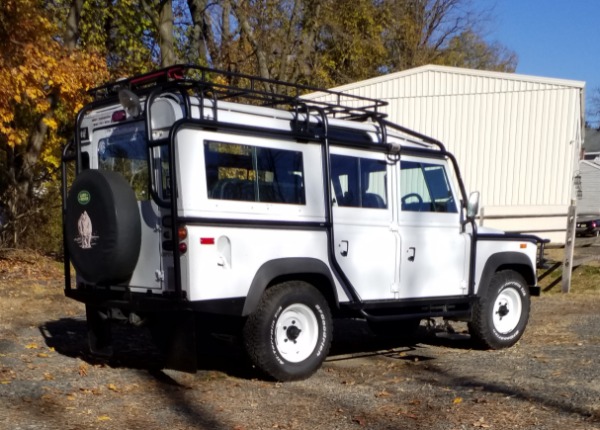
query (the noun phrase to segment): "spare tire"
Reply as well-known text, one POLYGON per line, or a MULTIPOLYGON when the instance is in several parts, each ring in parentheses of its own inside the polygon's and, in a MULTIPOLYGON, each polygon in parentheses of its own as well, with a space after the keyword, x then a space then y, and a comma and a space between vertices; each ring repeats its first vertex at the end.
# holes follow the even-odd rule
POLYGON ((78 273, 85 281, 95 284, 108 284, 125 283, 130 279, 139 257, 141 242, 141 221, 135 193, 122 175, 116 172, 95 170, 85 170, 76 177, 67 197, 65 228, 67 247, 73 264, 78 273))

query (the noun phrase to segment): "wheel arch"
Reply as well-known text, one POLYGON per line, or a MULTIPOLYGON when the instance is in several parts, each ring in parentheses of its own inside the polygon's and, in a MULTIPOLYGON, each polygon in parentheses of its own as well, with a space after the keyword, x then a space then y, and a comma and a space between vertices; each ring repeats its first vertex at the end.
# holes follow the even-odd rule
POLYGON ((500 271, 507 270, 512 270, 522 276, 530 288, 531 293, 536 291, 531 288, 536 286, 536 276, 535 271, 528 257, 521 253, 507 251, 491 255, 486 262, 481 275, 477 292, 478 295, 482 295, 485 291, 494 274, 500 271))
POLYGON ((261 266, 255 275, 250 286, 242 311, 242 316, 246 316, 253 312, 257 307, 264 292, 271 286, 290 280, 297 280, 304 281, 312 285, 321 292, 329 304, 332 310, 339 308, 339 302, 335 288, 333 277, 329 268, 323 261, 312 258, 282 258, 268 261, 261 266))

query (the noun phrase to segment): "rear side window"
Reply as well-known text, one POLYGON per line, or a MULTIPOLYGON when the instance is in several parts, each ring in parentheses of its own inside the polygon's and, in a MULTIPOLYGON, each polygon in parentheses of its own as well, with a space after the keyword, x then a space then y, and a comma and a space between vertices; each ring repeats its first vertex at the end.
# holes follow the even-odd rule
POLYGON ((436 164, 432 164, 424 162, 402 161, 401 165, 400 186, 402 211, 423 212, 452 213, 457 213, 457 208, 444 166, 436 164))
POLYGON ((297 151, 285 150, 219 142, 207 141, 204 145, 207 181, 207 192, 210 199, 289 204, 305 204, 304 175, 302 152, 297 151))

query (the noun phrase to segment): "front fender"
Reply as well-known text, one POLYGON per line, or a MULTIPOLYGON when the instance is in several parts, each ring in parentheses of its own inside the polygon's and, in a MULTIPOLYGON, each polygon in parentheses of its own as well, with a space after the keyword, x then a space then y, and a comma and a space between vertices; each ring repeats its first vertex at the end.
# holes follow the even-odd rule
POLYGON ((529 286, 531 291, 537 291, 530 288, 536 286, 537 282, 535 269, 527 255, 517 252, 507 251, 491 255, 486 262, 477 286, 477 295, 480 296, 486 294, 487 288, 492 277, 497 271, 510 269, 521 274, 529 286))

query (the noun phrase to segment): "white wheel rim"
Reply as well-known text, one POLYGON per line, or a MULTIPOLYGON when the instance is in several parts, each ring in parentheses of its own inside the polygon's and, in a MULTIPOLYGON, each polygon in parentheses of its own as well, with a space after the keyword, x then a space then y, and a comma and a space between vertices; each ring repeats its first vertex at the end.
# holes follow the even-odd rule
POLYGON ((276 322, 275 331, 275 340, 277 349, 281 356, 286 360, 293 363, 298 363, 308 358, 314 350, 317 344, 319 333, 318 321, 315 314, 308 306, 301 304, 293 304, 282 311, 276 322))
POLYGON ((513 288, 507 288, 500 293, 496 299, 493 310, 493 321, 495 329, 501 334, 508 334, 516 328, 520 320, 522 312, 522 301, 519 292, 513 288))

